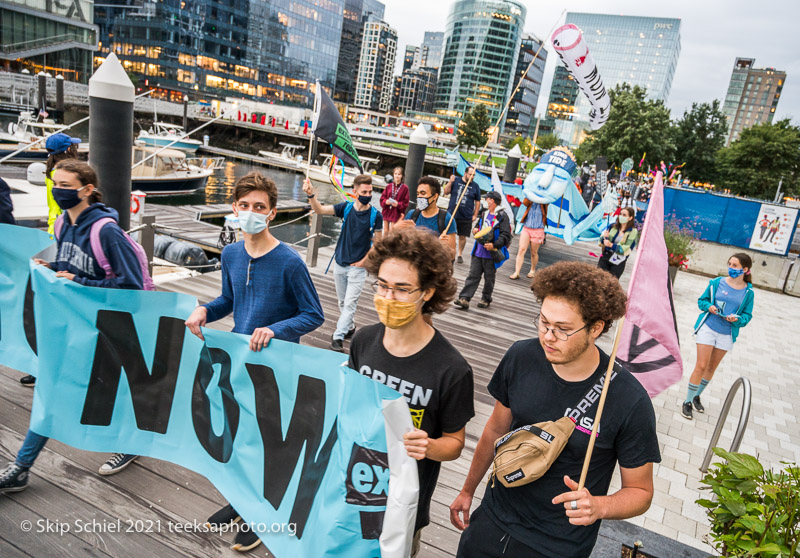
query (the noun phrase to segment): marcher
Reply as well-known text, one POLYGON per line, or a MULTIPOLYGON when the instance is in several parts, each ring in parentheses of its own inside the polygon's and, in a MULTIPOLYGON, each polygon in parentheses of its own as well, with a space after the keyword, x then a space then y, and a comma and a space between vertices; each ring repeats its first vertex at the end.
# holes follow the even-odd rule
POLYGON ((518 252, 515 261, 515 270, 509 277, 514 280, 519 278, 522 267, 524 263, 525 254, 529 246, 531 255, 531 267, 527 277, 533 279, 538 261, 538 252, 545 239, 545 227, 547 216, 547 205, 533 204, 527 198, 523 202, 528 206, 522 218, 523 228, 520 237, 518 252))
POLYGON ((631 253, 638 238, 638 231, 635 226, 633 207, 627 207, 622 209, 615 223, 602 234, 600 244, 602 251, 598 264, 599 268, 612 274, 619 279, 624 272, 627 260, 631 253))
POLYGON ((16 224, 13 214, 13 202, 11 196, 11 190, 7 182, 0 177, 0 223, 9 224, 16 224))
POLYGON ((480 187, 474 181, 475 169, 468 166, 462 178, 451 175, 450 179, 444 190, 445 194, 450 196, 448 210, 455 218, 458 238, 457 263, 463 263, 463 252, 474 221, 477 219, 480 207, 481 193, 480 187), (465 187, 467 190, 457 208, 462 191, 465 187))
POLYGON ((389 232, 396 223, 404 217, 409 205, 409 189, 407 185, 403 183, 404 173, 403 167, 398 166, 393 169, 393 182, 387 185, 382 194, 380 200, 385 231, 389 232))
POLYGON ((437 235, 454 258, 456 246, 456 223, 452 221, 450 212, 439 208, 437 204, 441 191, 441 187, 438 181, 428 176, 420 178, 417 187, 417 209, 409 210, 404 219, 397 223, 397 228, 404 228, 416 226, 428 230, 437 235), (449 222, 450 228, 445 231, 449 222))
MULTIPOLYGON (((203 339, 201 327, 233 313, 235 325, 232 332, 250 335, 250 349, 257 352, 268 346, 272 338, 297 343, 301 337, 322 325, 324 317, 319 298, 307 268, 298 254, 271 234, 268 223, 275 218, 278 196, 277 187, 273 181, 257 172, 252 172, 238 180, 234 190, 233 212, 237 216, 244 239, 234 244, 227 245, 222 252, 222 293, 214 300, 195 309, 185 323, 192 333, 203 339)), ((246 552, 259 545, 261 541, 254 531, 246 526, 237 531, 232 549, 246 552)), ((230 503, 209 517, 207 525, 213 529, 238 521, 239 515, 230 503)))
POLYGON ((496 275, 496 269, 500 267, 508 257, 507 247, 511 241, 510 218, 500 205, 501 199, 499 192, 491 191, 486 194, 487 210, 482 212, 476 226, 472 232, 477 237, 473 248, 469 274, 458 298, 454 304, 465 311, 469 308, 469 302, 476 292, 483 276, 484 282, 481 301, 477 304, 478 308, 488 308, 492 301, 492 296, 496 275))
POLYGON ((52 237, 54 224, 57 217, 63 212, 53 197, 52 190, 54 184, 53 179, 53 172, 57 164, 61 161, 68 159, 72 159, 77 157, 77 147, 81 142, 81 138, 74 138, 61 132, 50 135, 46 140, 45 145, 48 155, 45 171, 45 181, 47 194, 48 212, 48 232, 52 237))
POLYGON ((419 496, 412 556, 416 556, 422 528, 428 525, 430 504, 440 470, 440 462, 458 459, 464 446, 466 425, 473 416, 473 373, 467 362, 442 334, 423 320, 423 313, 440 313, 446 310, 456 291, 451 254, 434 236, 417 228, 406 228, 394 231, 375 244, 365 263, 366 269, 378 278, 373 284, 375 307, 381 323, 361 328, 352 339, 349 366, 362 374, 387 385, 404 395, 408 403, 415 429, 403 435, 407 454, 418 460, 419 496))
POLYGON ((342 202, 332 206, 320 204, 316 197, 316 192, 309 179, 305 180, 303 187, 314 212, 323 215, 334 215, 342 219, 342 229, 335 249, 334 260, 334 278, 340 314, 330 347, 333 351, 344 352, 344 340, 352 337, 356 330, 354 319, 359 297, 363 288, 367 273, 363 265, 373 240, 380 239, 382 228, 382 218, 379 211, 371 205, 372 195, 372 180, 370 175, 358 175, 353 181, 353 190, 354 202, 342 202))
MULTIPOLYGON (((53 175, 54 183, 52 194, 55 201, 64 212, 63 218, 55 223, 54 231, 57 243, 57 254, 54 262, 34 261, 55 271, 57 277, 87 286, 117 289, 143 289, 145 280, 140 262, 128 238, 118 224, 118 213, 103 204, 96 173, 87 163, 72 159, 58 162, 53 175), (107 264, 111 264, 112 274, 107 274, 93 249, 90 237, 95 223, 103 219, 113 220, 100 226, 99 234, 100 246, 107 264)), ((48 439, 29 429, 14 462, 9 464, 0 474, 0 493, 21 491, 27 487, 29 471, 48 439)), ((128 466, 138 456, 127 454, 115 454, 102 465, 99 471, 101 475, 115 474, 128 466)))
POLYGON ((741 329, 751 321, 754 302, 754 293, 751 274, 752 260, 746 253, 736 253, 728 259, 728 277, 719 277, 712 279, 698 301, 698 306, 701 311, 694 328, 697 351, 696 365, 690 377, 686 399, 682 404, 681 412, 683 417, 691 420, 693 416, 692 408, 703 414, 705 409, 699 397, 710 381, 725 354, 732 349, 741 329))
MULTIPOLYGON (((560 262, 537 272, 531 287, 542 309, 533 322, 538 325, 538 338, 517 341, 505 354, 487 388, 497 403, 481 435, 464 486, 449 508, 452 525, 463 531, 457 553, 457 558, 554 557, 586 558, 592 553, 602 519, 625 519, 642 514, 649 508, 653 493, 653 463, 661 462, 653 407, 646 391, 630 372, 616 365, 608 391, 585 487, 578 491, 578 482, 597 410, 598 395, 605 378, 610 358, 594 344, 626 310, 626 296, 618 281, 586 263, 560 262), (494 459, 495 441, 520 427, 568 417, 575 425, 561 454, 538 464, 545 471, 541 477, 526 484, 508 487, 495 477, 488 482, 481 505, 470 515, 472 499, 494 459), (621 489, 613 494, 606 495, 617 463, 621 474, 621 489)), ((509 480, 519 479, 518 473, 509 480)))

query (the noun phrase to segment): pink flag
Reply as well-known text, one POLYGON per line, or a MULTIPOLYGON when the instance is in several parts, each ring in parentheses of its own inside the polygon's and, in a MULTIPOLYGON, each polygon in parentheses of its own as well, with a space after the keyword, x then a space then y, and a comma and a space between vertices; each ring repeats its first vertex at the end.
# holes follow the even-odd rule
POLYGON ((656 177, 643 228, 637 256, 628 290, 628 307, 616 359, 635 376, 646 389, 651 398, 681 379, 683 370, 668 267, 668 254, 663 234, 664 220, 664 209, 663 205, 664 191, 662 173, 658 172, 656 177))

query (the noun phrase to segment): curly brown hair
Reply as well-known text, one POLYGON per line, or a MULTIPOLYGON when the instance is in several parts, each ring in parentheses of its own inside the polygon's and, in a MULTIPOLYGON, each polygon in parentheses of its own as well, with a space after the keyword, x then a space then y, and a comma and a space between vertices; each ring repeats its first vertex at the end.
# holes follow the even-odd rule
POLYGON ((604 322, 603 334, 609 330, 614 320, 623 317, 626 312, 627 297, 619 282, 613 275, 586 263, 578 262, 559 262, 536 273, 530 289, 540 302, 549 297, 561 298, 577 306, 584 321, 589 325, 600 321, 604 322))
POLYGON ((270 209, 274 209, 277 205, 278 197, 278 191, 274 181, 258 172, 254 171, 244 176, 237 181, 234 190, 234 202, 254 191, 258 191, 266 193, 269 201, 270 209))
POLYGON ((411 228, 407 229, 393 230, 374 244, 368 255, 364 266, 370 274, 376 275, 384 261, 394 258, 407 262, 417 271, 420 286, 423 290, 433 288, 435 293, 422 307, 423 313, 441 313, 448 309, 456 294, 457 283, 453 275, 453 262, 450 254, 435 235, 423 229, 411 228))

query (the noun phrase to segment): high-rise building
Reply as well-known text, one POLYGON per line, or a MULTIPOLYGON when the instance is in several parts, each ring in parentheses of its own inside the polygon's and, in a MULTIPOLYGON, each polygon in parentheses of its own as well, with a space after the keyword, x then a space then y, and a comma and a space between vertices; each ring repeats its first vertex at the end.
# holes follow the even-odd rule
POLYGON ((55 75, 61 74, 68 80, 86 83, 93 72, 93 52, 97 50, 98 29, 94 22, 93 4, 91 0, 72 0, 63 3, 39 0, 13 0, 0 2, 0 64, 7 70, 27 69, 35 74, 41 71, 55 75))
POLYGON ((535 112, 542 84, 547 55, 547 51, 543 48, 543 41, 532 34, 524 34, 522 40, 512 87, 519 87, 512 99, 506 118, 505 134, 512 136, 516 135, 529 136, 533 135, 535 124, 535 112))
POLYGON ((440 115, 460 118, 478 104, 486 105, 491 122, 496 122, 507 102, 512 88, 526 12, 524 5, 516 0, 456 0, 452 5, 448 18, 444 39, 443 58, 439 73, 435 105, 435 111, 440 115))
MULTIPOLYGON (((568 12, 566 18, 566 23, 576 24, 582 31, 589 51, 595 62, 606 89, 612 89, 618 84, 627 83, 645 88, 650 99, 667 101, 681 49, 680 36, 681 19, 581 13, 568 12)), ((578 91, 578 87, 559 63, 548 103, 548 117, 554 118, 555 135, 574 147, 581 142, 589 128, 588 117, 591 108, 585 96, 578 91)))
POLYGON ((420 48, 420 58, 419 67, 435 68, 438 69, 441 65, 443 50, 444 32, 425 32, 423 42, 420 48))
POLYGON ((316 79, 327 88, 334 90, 342 29, 344 0, 233 0, 223 3, 212 0, 169 0, 142 3, 142 8, 132 9, 127 0, 108 0, 95 6, 95 21, 100 28, 100 52, 115 52, 127 70, 140 76, 140 86, 156 87, 161 95, 180 100, 186 91, 196 91, 205 96, 243 96, 293 105, 312 106, 316 79))
POLYGON ((357 78, 354 106, 387 113, 391 107, 393 88, 393 70, 395 62, 397 45, 397 32, 384 21, 369 21, 364 26, 357 78))
POLYGON ((366 22, 371 19, 383 20, 386 5, 376 0, 345 0, 340 44, 336 77, 336 84, 333 97, 335 101, 351 105, 354 99, 359 57, 360 56, 363 27, 366 22))
POLYGON ((786 72, 768 68, 758 69, 754 68, 755 59, 743 58, 737 58, 735 62, 723 107, 723 111, 727 118, 728 132, 726 146, 738 138, 742 130, 757 124, 768 122, 772 122, 781 94, 786 77, 786 72))
POLYGON ((415 62, 419 59, 419 47, 412 45, 406 45, 405 50, 402 69, 403 73, 415 66, 415 62))
POLYGON ((402 75, 400 93, 397 106, 398 110, 404 112, 424 112, 428 113, 432 112, 437 80, 437 69, 423 67, 405 71, 402 75))

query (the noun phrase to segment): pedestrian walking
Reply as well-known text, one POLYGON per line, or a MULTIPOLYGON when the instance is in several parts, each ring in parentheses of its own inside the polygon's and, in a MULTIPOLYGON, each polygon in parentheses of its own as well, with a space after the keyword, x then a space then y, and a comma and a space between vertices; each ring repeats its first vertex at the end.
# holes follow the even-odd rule
POLYGON ((402 219, 408 208, 410 195, 408 186, 403 183, 404 175, 404 170, 402 166, 398 166, 393 169, 393 181, 387 185, 382 194, 380 200, 385 232, 389 232, 396 223, 402 219))
POLYGON ((475 171, 474 167, 467 167, 462 178, 451 175, 450 179, 444 190, 445 194, 450 196, 448 210, 455 218, 458 240, 456 263, 463 263, 463 252, 473 224, 477 218, 480 209, 481 191, 479 186, 474 181, 475 171), (462 195, 462 191, 466 188, 467 192, 462 195))
POLYGON ((598 262, 598 267, 610 273, 619 279, 623 273, 628 259, 638 239, 638 231, 635 227, 634 216, 634 211, 632 207, 626 207, 621 210, 615 223, 602 234, 600 242, 602 253, 598 262))
POLYGON ((531 260, 531 266, 527 277, 533 279, 538 261, 538 253, 540 246, 544 244, 545 238, 545 226, 547 218, 547 205, 535 204, 526 199, 522 202, 528 205, 522 218, 523 226, 520 238, 518 250, 515 261, 515 271, 510 275, 510 279, 515 280, 519 278, 524 261, 526 251, 530 248, 531 260))
POLYGON ((48 153, 45 170, 45 181, 47 197, 48 211, 48 232, 52 237, 54 232, 53 228, 55 221, 62 211, 52 194, 52 189, 54 185, 53 178, 53 173, 56 166, 60 161, 77 158, 77 147, 81 142, 81 138, 73 138, 66 134, 58 132, 48 137, 45 143, 45 146, 48 153))

